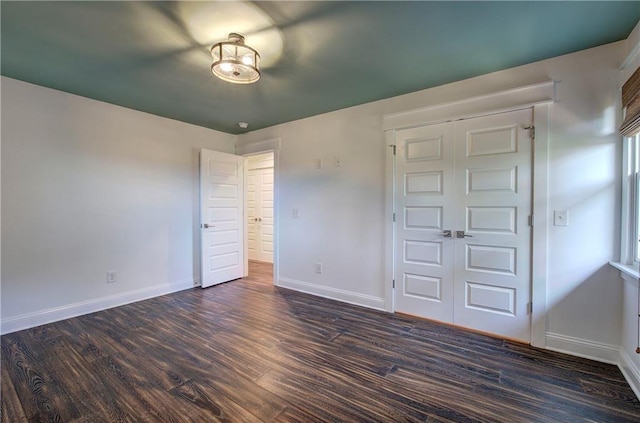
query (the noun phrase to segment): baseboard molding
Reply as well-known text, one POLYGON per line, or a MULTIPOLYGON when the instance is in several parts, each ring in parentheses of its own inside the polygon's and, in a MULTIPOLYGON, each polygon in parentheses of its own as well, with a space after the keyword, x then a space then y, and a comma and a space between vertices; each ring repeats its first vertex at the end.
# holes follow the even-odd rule
POLYGON ((621 349, 620 354, 620 360, 619 367, 622 373, 632 389, 636 395, 637 398, 640 399, 640 367, 635 364, 629 355, 625 351, 621 349))
POLYGON ((547 349, 610 364, 618 364, 619 360, 620 350, 618 346, 572 337, 564 335, 546 332, 546 345, 547 349))
POLYGON ((147 299, 191 288, 200 280, 185 280, 126 292, 67 305, 11 317, 0 321, 0 334, 6 334, 66 319, 99 311, 147 299))
POLYGON ((334 300, 365 307, 384 311, 385 302, 383 298, 376 297, 353 292, 324 286, 287 278, 279 278, 277 286, 281 287, 307 293, 334 300))

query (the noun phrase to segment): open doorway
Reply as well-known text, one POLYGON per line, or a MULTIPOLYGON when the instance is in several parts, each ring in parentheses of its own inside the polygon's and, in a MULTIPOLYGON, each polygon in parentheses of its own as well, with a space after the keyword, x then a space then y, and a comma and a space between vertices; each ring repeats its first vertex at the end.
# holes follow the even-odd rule
POLYGON ((245 180, 246 205, 245 215, 247 219, 247 245, 246 249, 248 260, 248 273, 249 277, 258 279, 270 284, 274 283, 273 273, 275 237, 275 211, 274 202, 275 196, 274 151, 245 156, 246 182, 245 180))

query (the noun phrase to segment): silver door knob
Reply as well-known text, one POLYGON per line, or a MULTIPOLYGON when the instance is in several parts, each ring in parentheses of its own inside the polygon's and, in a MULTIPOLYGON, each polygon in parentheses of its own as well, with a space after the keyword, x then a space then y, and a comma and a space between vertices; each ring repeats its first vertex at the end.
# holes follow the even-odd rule
POLYGON ((201 226, 206 229, 215 227, 214 225, 210 225, 206 223, 205 223, 201 226))
POLYGON ((442 234, 441 234, 443 237, 450 238, 452 237, 452 231, 450 230, 443 230, 442 234))
POLYGON ((260 222, 262 221, 262 218, 260 218, 256 219, 260 222))
POLYGON ((472 237, 472 235, 469 235, 465 234, 465 231, 456 231, 456 238, 459 238, 472 237))

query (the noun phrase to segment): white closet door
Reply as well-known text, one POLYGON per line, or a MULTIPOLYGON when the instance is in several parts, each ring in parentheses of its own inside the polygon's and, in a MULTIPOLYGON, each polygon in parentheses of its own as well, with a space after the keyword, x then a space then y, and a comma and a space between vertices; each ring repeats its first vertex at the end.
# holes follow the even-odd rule
POLYGON ((259 168, 250 168, 254 166, 274 165, 272 153, 268 155, 262 155, 249 159, 249 164, 247 188, 248 244, 248 259, 272 263, 273 259, 274 229, 274 172, 273 167, 259 168))
POLYGON ((274 172, 273 168, 260 170, 260 180, 261 190, 260 201, 258 207, 260 215, 259 222, 259 228, 260 241, 258 245, 258 260, 266 262, 273 263, 274 239, 274 172))
POLYGON ((445 322, 453 322, 453 303, 454 239, 445 236, 445 230, 453 230, 454 202, 454 153, 453 132, 451 124, 446 123, 397 131, 396 138, 396 285, 395 293, 396 311, 420 316, 445 322))
POLYGON ((530 300, 530 282, 531 230, 528 220, 532 207, 531 201, 532 171, 532 148, 529 127, 532 123, 532 110, 528 109, 456 122, 454 126, 456 182, 455 199, 455 229, 464 231, 466 236, 455 240, 454 323, 458 325, 526 342, 530 342, 530 321, 527 305, 530 300))
POLYGON ((528 222, 531 209, 531 141, 527 127, 532 124, 532 109, 403 130, 396 132, 396 228, 395 291, 396 311, 415 315, 527 342, 530 338, 530 322, 527 306, 530 300, 530 259, 531 231, 528 222))

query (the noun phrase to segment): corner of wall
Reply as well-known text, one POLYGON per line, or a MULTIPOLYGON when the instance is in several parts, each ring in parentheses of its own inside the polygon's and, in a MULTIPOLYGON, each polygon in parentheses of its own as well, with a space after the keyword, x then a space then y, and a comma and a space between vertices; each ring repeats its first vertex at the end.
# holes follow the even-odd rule
POLYGON ((359 306, 385 311, 385 299, 353 292, 297 280, 286 278, 278 278, 277 287, 285 288, 326 298, 359 306))
POLYGON ((640 22, 639 21, 626 40, 626 56, 620 68, 621 72, 621 77, 620 84, 622 85, 633 73, 640 65, 640 22))
POLYGON ((620 352, 620 361, 618 365, 623 375, 638 398, 640 398, 640 368, 637 367, 627 353, 623 349, 620 352))

